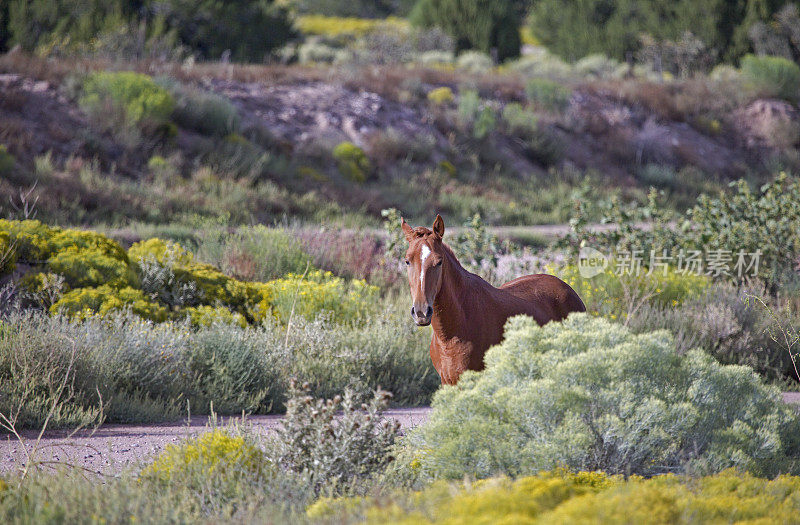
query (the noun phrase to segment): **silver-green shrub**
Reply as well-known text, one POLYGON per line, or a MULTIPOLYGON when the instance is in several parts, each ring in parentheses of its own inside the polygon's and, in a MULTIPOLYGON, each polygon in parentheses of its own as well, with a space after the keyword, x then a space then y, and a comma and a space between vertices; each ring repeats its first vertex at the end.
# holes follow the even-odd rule
POLYGON ((325 488, 338 492, 350 490, 358 483, 380 474, 392 459, 390 451, 399 435, 399 423, 380 417, 392 395, 378 389, 367 403, 359 403, 352 390, 346 390, 343 396, 338 395, 331 399, 315 399, 310 395, 310 385, 304 384, 298 388, 293 380, 290 385, 286 416, 268 443, 269 453, 275 464, 290 473, 301 476, 316 494, 325 488))
POLYGON ((722 366, 702 351, 693 350, 681 355, 675 351, 672 337, 666 330, 635 335, 622 326, 583 314, 574 314, 562 323, 551 323, 540 328, 530 317, 515 317, 507 323, 504 343, 488 351, 484 373, 466 372, 455 387, 444 387, 434 396, 432 418, 412 438, 423 452, 421 462, 424 471, 437 477, 458 478, 465 476, 487 477, 499 473, 515 476, 561 467, 578 470, 601 470, 611 473, 651 475, 668 472, 716 472, 732 466, 764 476, 800 471, 800 421, 775 388, 766 386, 748 366, 722 366))

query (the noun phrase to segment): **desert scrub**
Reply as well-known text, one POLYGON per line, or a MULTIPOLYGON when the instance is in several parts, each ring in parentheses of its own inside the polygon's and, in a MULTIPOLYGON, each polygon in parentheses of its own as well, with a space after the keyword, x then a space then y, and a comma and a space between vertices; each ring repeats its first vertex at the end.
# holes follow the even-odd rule
MULTIPOLYGON (((242 328, 239 317, 229 323, 222 312, 207 325, 192 326, 180 310, 175 319, 155 324, 130 311, 131 306, 111 310, 102 317, 86 313, 72 320, 63 315, 47 315, 42 312, 10 312, 0 323, 0 412, 7 413, 28 385, 57 383, 65 376, 61 364, 54 371, 37 368, 32 364, 67 361, 74 344, 76 360, 71 385, 72 395, 62 401, 50 426, 68 426, 88 413, 97 417, 101 403, 106 421, 134 423, 176 419, 186 412, 187 402, 193 414, 208 414, 212 402, 220 414, 265 413, 283 410, 289 379, 295 377, 310 384, 313 395, 331 398, 349 388, 361 396, 382 386, 395 394, 393 403, 404 406, 427 404, 440 382, 428 356, 429 335, 406 322, 405 308, 387 302, 373 306, 375 312, 355 327, 317 318, 310 322, 299 316, 294 319, 288 334, 285 326, 268 316, 261 325, 242 328), (31 363, 29 367, 12 366, 20 362, 31 363)), ((43 420, 53 401, 51 388, 41 388, 34 397, 40 401, 27 403, 23 427, 34 427, 43 420)))
POLYGON ((175 106, 175 101, 168 91, 159 85, 148 75, 129 71, 125 72, 97 72, 89 74, 83 82, 83 94, 80 100, 81 105, 89 112, 99 116, 109 109, 120 112, 126 122, 132 125, 141 125, 145 124, 158 125, 167 122, 175 106))
POLYGON ((533 77, 526 83, 525 90, 528 99, 536 108, 540 108, 546 111, 560 112, 564 110, 568 104, 573 90, 547 79, 533 77))
POLYGON ((293 236, 291 231, 279 228, 272 228, 261 225, 239 228, 233 234, 226 231, 206 231, 199 240, 196 252, 198 260, 219 268, 225 273, 242 280, 264 282, 279 278, 291 273, 302 274, 311 261, 310 255, 306 253, 299 239, 293 236))
POLYGON ((344 323, 353 323, 364 319, 372 310, 374 303, 378 300, 379 289, 361 280, 346 281, 330 273, 316 270, 305 275, 293 274, 267 283, 271 292, 269 306, 277 318, 284 322, 288 321, 292 314, 311 319, 322 313, 330 316, 331 320, 344 323))
POLYGON ((310 394, 310 387, 307 383, 298 387, 293 380, 289 388, 286 415, 268 445, 276 465, 287 471, 305 479, 316 495, 324 489, 338 493, 350 493, 359 486, 366 487, 366 481, 381 473, 392 459, 390 452, 399 434, 399 425, 396 421, 383 419, 381 415, 391 397, 389 393, 378 390, 367 403, 359 403, 353 391, 347 389, 342 397, 338 395, 332 399, 314 399, 310 394))
POLYGON ((634 476, 627 480, 592 472, 569 473, 564 471, 546 472, 516 480, 497 478, 466 484, 447 484, 439 482, 420 492, 363 499, 347 498, 322 500, 306 509, 309 517, 347 522, 356 521, 374 524, 387 523, 449 523, 458 522, 481 523, 608 523, 613 524, 636 523, 648 524, 731 523, 749 522, 786 523, 794 521, 800 508, 797 498, 792 496, 800 487, 800 477, 782 476, 772 480, 758 478, 746 473, 728 470, 716 475, 685 479, 670 474, 646 479, 634 476))
MULTIPOLYGON (((692 295, 678 305, 648 303, 627 319, 627 325, 635 332, 645 332, 663 328, 675 334, 676 348, 681 353, 694 348, 701 348, 723 364, 749 365, 766 380, 783 388, 791 387, 793 374, 792 359, 784 346, 769 335, 775 321, 764 310, 747 297, 761 296, 764 289, 756 284, 738 286, 725 282, 709 283, 702 293, 692 295)), ((763 299, 770 305, 783 326, 791 326, 795 321, 795 317, 785 301, 767 297, 763 299)))
POLYGON ((371 163, 362 149, 356 145, 350 142, 342 142, 334 148, 332 153, 341 174, 354 182, 362 183, 366 181, 371 171, 371 163))
POLYGON ((800 66, 787 58, 776 56, 766 56, 746 55, 741 62, 741 72, 745 79, 761 96, 782 98, 795 103, 800 95, 800 66))
POLYGON ((215 93, 192 86, 185 85, 170 79, 157 79, 158 84, 168 90, 175 102, 171 117, 181 127, 193 130, 206 135, 224 137, 239 131, 241 120, 236 108, 228 99, 215 93))
POLYGON ((434 397, 429 422, 414 431, 411 446, 425 450, 420 469, 433 477, 458 478, 466 476, 487 477, 500 472, 514 477, 561 466, 578 470, 602 470, 608 473, 651 475, 668 472, 714 473, 733 466, 764 476, 800 471, 800 444, 797 439, 800 422, 792 409, 783 403, 778 388, 766 386, 750 367, 723 366, 699 349, 680 355, 675 351, 673 338, 665 330, 635 335, 623 326, 582 314, 573 314, 564 321, 539 327, 531 318, 519 316, 507 322, 504 343, 487 351, 483 373, 465 372, 457 387, 442 387, 434 397))
POLYGON ((427 97, 428 101, 437 106, 442 106, 451 104, 454 100, 454 97, 452 89, 446 86, 442 87, 436 88, 428 92, 427 97))

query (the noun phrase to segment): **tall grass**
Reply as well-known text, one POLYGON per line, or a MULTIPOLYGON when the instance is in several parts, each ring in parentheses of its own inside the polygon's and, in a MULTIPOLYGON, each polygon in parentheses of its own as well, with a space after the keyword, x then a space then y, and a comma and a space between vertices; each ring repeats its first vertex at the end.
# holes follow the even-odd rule
POLYGON ((314 394, 332 397, 348 388, 360 395, 381 387, 394 393, 394 402, 401 405, 426 404, 440 383, 427 354, 427 330, 417 330, 404 321, 405 308, 388 301, 376 307, 376 313, 358 326, 340 326, 320 317, 312 321, 296 318, 288 328, 271 320, 254 329, 218 322, 195 330, 185 323, 164 323, 156 325, 132 315, 113 315, 104 319, 90 318, 78 323, 38 313, 13 313, 0 323, 0 414, 20 414, 17 424, 20 428, 40 426, 54 401, 54 386, 67 381, 67 392, 57 403, 50 427, 61 427, 90 423, 104 418, 110 422, 149 422, 176 418, 189 407, 192 413, 208 414, 212 404, 219 413, 264 413, 281 410, 290 378, 308 382, 314 394), (68 365, 74 348, 74 364, 68 365))

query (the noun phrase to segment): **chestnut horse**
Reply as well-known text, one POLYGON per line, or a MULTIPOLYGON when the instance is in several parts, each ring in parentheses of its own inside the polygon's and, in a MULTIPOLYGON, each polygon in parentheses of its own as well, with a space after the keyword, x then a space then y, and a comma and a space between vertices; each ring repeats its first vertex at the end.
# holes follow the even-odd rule
POLYGON ((421 227, 413 228, 401 219, 402 229, 409 244, 405 262, 407 266, 413 304, 411 310, 412 319, 419 326, 432 325, 433 332, 430 347, 430 356, 443 384, 456 384, 462 372, 469 370, 481 371, 484 367, 484 355, 488 348, 502 341, 504 325, 508 317, 525 313, 534 318, 539 325, 555 320, 564 320, 570 312, 585 312, 585 307, 581 299, 571 287, 555 276, 540 274, 523 276, 495 288, 480 277, 465 270, 460 264, 450 248, 442 241, 445 229, 443 219, 438 214, 431 229, 421 227))

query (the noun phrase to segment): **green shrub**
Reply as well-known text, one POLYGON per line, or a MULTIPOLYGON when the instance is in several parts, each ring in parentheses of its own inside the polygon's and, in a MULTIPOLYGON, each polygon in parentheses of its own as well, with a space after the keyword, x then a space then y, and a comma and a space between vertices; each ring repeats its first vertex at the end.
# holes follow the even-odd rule
POLYGON ((371 165, 365 153, 361 148, 350 142, 343 142, 336 146, 333 151, 333 156, 337 163, 338 168, 341 174, 352 181, 362 183, 366 181, 371 171, 371 165))
POLYGON ((134 314, 144 319, 160 322, 167 320, 167 311, 165 307, 151 301, 142 291, 129 287, 118 289, 108 285, 104 285, 93 288, 77 288, 65 294, 49 308, 52 314, 61 314, 73 318, 81 319, 95 315, 104 316, 112 312, 128 309, 134 314))
POLYGON ((527 139, 525 143, 526 153, 531 159, 539 163, 543 166, 548 167, 556 165, 564 158, 565 146, 564 142, 551 127, 543 126, 530 131, 527 139))
POLYGON ((782 173, 772 181, 761 186, 755 193, 743 179, 730 185, 736 190, 713 198, 702 194, 695 207, 686 212, 693 226, 684 235, 686 245, 692 249, 719 250, 728 250, 734 259, 731 263, 731 278, 740 279, 733 268, 739 252, 750 253, 761 252, 758 276, 774 287, 788 273, 793 271, 800 248, 800 180, 782 173))
POLYGON ((496 2, 488 0, 419 0, 410 14, 411 23, 425 27, 437 26, 441 28, 455 40, 458 52, 467 49, 475 49, 487 54, 495 51, 500 62, 520 55, 521 41, 519 29, 524 12, 522 4, 516 1, 496 2))
POLYGON ((466 476, 486 477, 498 473, 517 476, 557 467, 645 475, 676 471, 717 472, 732 466, 765 476, 800 470, 800 421, 792 409, 783 403, 778 389, 765 386, 749 367, 722 366, 698 349, 679 356, 671 336, 665 331, 634 335, 625 328, 584 314, 572 314, 566 321, 539 326, 530 317, 514 317, 506 326, 504 342, 486 353, 486 371, 464 373, 456 387, 443 387, 435 396, 429 422, 417 430, 412 444, 426 451, 421 461, 423 470, 436 477, 459 478, 466 476))
POLYGON ((16 160, 13 155, 9 153, 7 148, 5 144, 0 144, 0 176, 8 175, 12 171, 16 164, 16 160))
POLYGON ((351 390, 330 400, 314 399, 307 384, 298 388, 293 380, 289 387, 286 415, 270 441, 272 458, 283 469, 306 478, 314 493, 318 494, 325 489, 340 493, 350 491, 356 483, 373 478, 382 471, 391 460, 390 452, 399 434, 399 424, 395 421, 382 421, 382 413, 388 405, 391 394, 379 390, 375 392, 368 404, 359 403, 351 390))
POLYGON ((280 335, 273 325, 265 330, 242 327, 241 317, 233 317, 232 321, 219 318, 192 336, 191 345, 185 357, 189 372, 194 376, 192 390, 196 405, 200 410, 207 411, 213 409, 221 413, 259 412, 263 413, 278 410, 284 401, 288 379, 285 375, 285 364, 280 361, 286 357, 281 355, 280 335))
MULTIPOLYGON (((770 336, 776 331, 775 320, 769 316, 765 309, 746 297, 763 295, 763 288, 755 285, 740 287, 727 282, 720 282, 701 287, 700 293, 694 293, 687 297, 679 304, 645 304, 626 319, 627 325, 635 332, 644 332, 659 329, 665 329, 676 335, 676 345, 680 353, 695 347, 700 348, 723 364, 733 364, 750 366, 766 380, 785 389, 794 374, 791 356, 780 339, 774 339, 770 336)), ((766 297, 782 326, 791 326, 796 322, 786 305, 766 297)), ((602 309, 596 295, 588 297, 581 295, 590 311, 594 308, 602 309)))
POLYGON ((493 132, 496 126, 496 118, 494 110, 486 105, 480 112, 477 119, 475 121, 473 127, 473 136, 477 139, 481 140, 493 132))
POLYGON ((226 230, 207 232, 202 236, 196 251, 198 259, 220 268, 224 273, 243 280, 264 282, 278 278, 290 273, 302 273, 311 262, 311 258, 304 250, 300 242, 288 230, 257 225, 252 227, 242 227, 232 234, 226 230))
POLYGON ((454 97, 452 89, 448 87, 444 86, 431 90, 427 95, 427 99, 433 104, 437 106, 441 106, 450 104, 454 101, 454 97))
POLYGON ((467 51, 460 53, 456 60, 456 66, 471 73, 486 73, 492 70, 494 64, 491 58, 485 53, 473 51, 467 51))
POLYGON ((193 326, 209 326, 214 323, 219 322, 229 324, 237 324, 243 328, 247 326, 247 322, 244 316, 238 313, 231 312, 228 308, 220 306, 217 307, 204 305, 193 307, 188 307, 181 310, 181 314, 185 314, 189 319, 193 326))
POLYGON ((548 79, 534 77, 527 81, 525 91, 528 99, 535 107, 550 111, 563 111, 566 107, 572 94, 572 90, 548 79))
POLYGON ((125 72, 95 72, 87 76, 83 83, 83 94, 81 98, 81 104, 87 111, 100 115, 108 111, 109 107, 121 112, 127 122, 134 125, 148 124, 155 125, 167 122, 175 107, 175 101, 168 91, 160 86, 148 75, 129 71, 125 72))
POLYGON ((535 113, 524 108, 521 104, 515 102, 507 104, 503 109, 502 114, 503 120, 509 131, 513 134, 526 136, 537 129, 537 118, 535 113))
POLYGON ((764 56, 746 55, 741 62, 741 70, 744 77, 762 96, 783 98, 791 102, 797 101, 800 96, 800 66, 787 58, 775 56, 764 56))
POLYGON ((175 107, 172 114, 173 120, 180 126, 207 135, 222 137, 238 132, 240 127, 241 119, 235 106, 227 99, 215 93, 167 80, 159 80, 159 84, 168 89, 175 101, 175 107))
POLYGON ((482 102, 481 98, 477 91, 464 89, 459 93, 458 108, 458 113, 460 124, 467 126, 471 126, 477 118, 480 113, 482 102))

